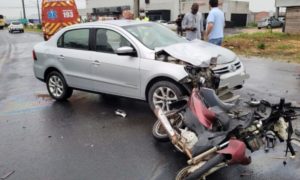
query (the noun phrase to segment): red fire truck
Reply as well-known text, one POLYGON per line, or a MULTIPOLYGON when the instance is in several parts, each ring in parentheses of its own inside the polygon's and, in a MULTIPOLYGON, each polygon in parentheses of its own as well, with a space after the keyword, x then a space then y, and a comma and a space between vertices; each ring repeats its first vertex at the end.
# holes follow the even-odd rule
POLYGON ((42 5, 42 27, 44 35, 44 39, 47 40, 59 30, 64 27, 79 23, 80 19, 75 1, 76 0, 43 0, 42 5))

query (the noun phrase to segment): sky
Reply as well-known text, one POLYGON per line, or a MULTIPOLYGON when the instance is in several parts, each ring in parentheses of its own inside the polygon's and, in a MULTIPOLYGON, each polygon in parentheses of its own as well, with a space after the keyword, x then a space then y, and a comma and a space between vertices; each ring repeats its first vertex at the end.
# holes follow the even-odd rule
MULTIPOLYGON (((22 15, 22 0, 0 0, 0 14, 3 14, 8 19, 17 19, 21 17, 22 15)), ((246 1, 250 2, 250 10, 254 12, 265 11, 275 11, 275 0, 237 0, 240 1, 246 1)), ((25 2, 26 10, 26 14, 27 18, 36 18, 38 17, 37 6, 37 1, 43 1, 41 0, 24 0, 25 2)), ((76 0, 76 1, 78 8, 85 8, 85 0, 76 0)))

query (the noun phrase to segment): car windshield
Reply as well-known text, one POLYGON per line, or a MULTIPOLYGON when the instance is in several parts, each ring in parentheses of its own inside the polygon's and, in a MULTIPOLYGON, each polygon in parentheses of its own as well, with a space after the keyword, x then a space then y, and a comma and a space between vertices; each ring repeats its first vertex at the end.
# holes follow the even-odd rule
POLYGON ((188 41, 177 35, 177 34, 166 27, 157 23, 146 23, 144 24, 134 25, 122 27, 134 36, 142 43, 147 47, 150 49, 154 50, 156 48, 161 47, 165 47, 174 44, 188 41))
POLYGON ((20 22, 12 22, 13 25, 20 25, 20 22))

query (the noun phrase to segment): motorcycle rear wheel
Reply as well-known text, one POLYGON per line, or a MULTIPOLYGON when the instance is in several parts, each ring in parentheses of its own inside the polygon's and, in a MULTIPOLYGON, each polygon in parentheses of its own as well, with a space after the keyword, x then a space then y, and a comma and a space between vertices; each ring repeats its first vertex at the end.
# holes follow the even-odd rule
POLYGON ((175 179, 176 180, 184 180, 188 175, 188 171, 191 167, 192 166, 188 166, 184 168, 179 171, 175 179))

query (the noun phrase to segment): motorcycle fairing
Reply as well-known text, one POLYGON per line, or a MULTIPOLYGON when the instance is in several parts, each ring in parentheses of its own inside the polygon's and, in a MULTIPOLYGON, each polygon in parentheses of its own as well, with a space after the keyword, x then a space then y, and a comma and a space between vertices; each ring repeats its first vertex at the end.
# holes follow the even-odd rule
POLYGON ((221 154, 229 155, 231 156, 231 160, 230 160, 229 164, 236 164, 249 165, 251 162, 251 158, 246 156, 246 147, 245 143, 239 140, 232 139, 229 141, 229 145, 226 148, 219 151, 217 152, 221 154))
POLYGON ((214 112, 210 111, 203 103, 200 98, 197 90, 193 90, 192 94, 189 101, 189 106, 193 113, 198 119, 200 123, 208 129, 212 129, 214 121, 216 116, 214 112))

